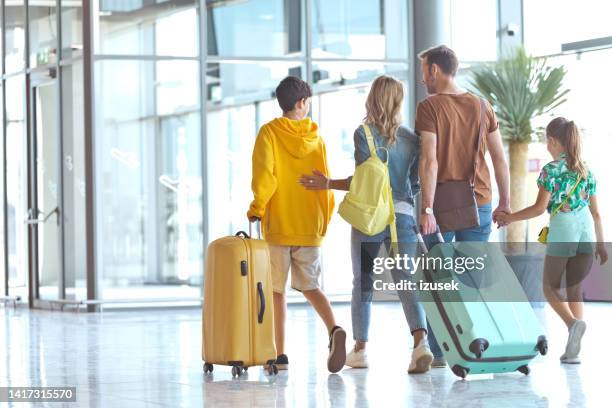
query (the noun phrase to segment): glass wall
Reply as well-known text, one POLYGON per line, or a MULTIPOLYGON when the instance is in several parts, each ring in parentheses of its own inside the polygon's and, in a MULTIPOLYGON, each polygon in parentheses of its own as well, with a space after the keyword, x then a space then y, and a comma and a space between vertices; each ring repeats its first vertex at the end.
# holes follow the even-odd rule
POLYGON ((41 65, 54 64, 57 60, 57 18, 55 2, 49 1, 30 1, 28 13, 29 21, 29 67, 34 67, 41 65))
MULTIPOLYGON (((558 107, 549 115, 538 118, 537 125, 544 126, 555 116, 562 116, 575 121, 582 133, 582 155, 588 166, 595 174, 597 181, 597 194, 606 239, 612 227, 612 219, 606 210, 608 203, 612 202, 612 184, 609 179, 609 152, 612 148, 612 131, 609 125, 608 95, 612 92, 612 83, 601 79, 607 77, 612 60, 612 48, 559 55, 562 43, 580 41, 612 35, 612 29, 608 17, 612 9, 612 4, 604 1, 589 0, 579 3, 563 0, 554 2, 548 0, 539 2, 525 2, 525 42, 527 50, 534 55, 543 56, 550 55, 549 64, 566 67, 567 73, 563 84, 571 91, 567 96, 567 102, 558 107), (547 15, 547 19, 542 19, 541 15, 547 15)), ((531 169, 529 186, 531 197, 535 198, 537 191, 535 179, 541 166, 552 160, 544 143, 535 143, 530 146, 531 169)), ((545 216, 529 223, 529 236, 534 238, 547 220, 545 216)))
POLYGON ((5 41, 4 54, 6 73, 10 73, 17 72, 25 68, 25 44, 26 40, 25 29, 25 0, 16 0, 11 2, 5 1, 5 20, 7 23, 4 28, 5 41))
POLYGON ((97 248, 99 295, 102 299, 200 298, 203 273, 202 144, 200 97, 199 29, 197 1, 159 1, 154 3, 138 1, 100 1, 99 26, 95 68, 95 158, 97 248))
POLYGON ((194 57, 198 56, 198 23, 197 0, 159 0, 155 1, 139 0, 100 0, 98 18, 99 30, 96 34, 97 39, 95 53, 113 55, 121 54, 138 55, 189 56, 194 57))
POLYGON ((64 216, 64 260, 66 291, 67 299, 86 299, 86 243, 85 216, 85 167, 84 154, 85 150, 84 141, 85 132, 84 125, 84 90, 83 65, 82 61, 78 60, 73 64, 62 68, 62 112, 63 156, 62 160, 64 184, 63 190, 64 216))
POLYGON ((497 43, 498 39, 497 34, 498 29, 497 8, 497 2, 488 0, 450 0, 450 23, 451 47, 457 54, 462 63, 485 61, 493 61, 497 59, 497 43))
POLYGON ((62 52, 62 57, 67 58, 82 55, 83 43, 83 25, 82 0, 70 0, 72 1, 61 0, 61 18, 62 42, 61 46, 62 52))
MULTIPOLYGON (((30 259, 62 261, 51 279, 41 272, 44 297, 56 299, 57 287, 64 289, 66 299, 87 299, 88 278, 93 280, 98 298, 106 300, 200 299, 206 246, 209 241, 249 228, 245 214, 251 199, 251 151, 260 126, 282 114, 273 95, 277 85, 286 75, 299 76, 311 84, 314 91, 311 117, 320 124, 333 177, 346 177, 353 172, 353 132, 363 119, 369 83, 378 75, 389 74, 404 80, 410 96, 409 0, 348 1, 276 0, 223 1, 217 0, 104 0, 88 3, 81 0, 39 1, 4 1, 6 14, 2 57, 7 69, 1 79, 6 95, 5 121, 6 151, 6 230, 9 294, 27 295, 30 259), (30 201, 48 191, 34 188, 36 178, 51 174, 26 155, 38 143, 57 153, 59 161, 56 186, 61 228, 56 247, 28 248, 28 231, 44 230, 26 225, 26 217, 36 224, 36 215, 28 214, 30 201), (93 134, 93 173, 96 276, 88 272, 86 140, 93 134), (88 86, 83 57, 93 57, 93 118, 85 108, 88 86), (93 33, 93 55, 85 55, 84 30, 93 33), (86 16, 83 5, 93 5, 92 16, 86 16), (200 33, 200 20, 205 21, 206 35, 200 33), (38 78, 44 78, 45 90, 39 89, 38 78), (51 132, 44 124, 52 124, 58 130, 51 132), (91 118, 94 131, 85 127, 91 118)), ((335 216, 325 246, 324 287, 332 294, 349 294, 351 283, 348 225, 335 216)))
MULTIPOLYGON (((397 0, 363 1, 254 1, 244 2, 209 2, 207 45, 209 62, 206 69, 207 109, 206 149, 207 153, 208 241, 249 228, 246 213, 251 199, 251 155, 258 129, 267 122, 283 114, 274 98, 275 87, 286 75, 295 75, 309 82, 314 92, 311 115, 318 123, 325 143, 332 176, 337 178, 350 176, 354 171, 353 134, 365 115, 365 102, 370 82, 380 74, 392 75, 406 81, 410 77, 409 68, 408 2, 397 0)), ((351 289, 352 275, 350 267, 350 228, 339 216, 334 216, 324 243, 323 287, 331 295, 348 295, 351 289)), ((336 203, 340 202, 344 194, 336 192, 336 203)), ((406 95, 410 94, 412 88, 406 88, 406 95)))
POLYGON ((28 251, 27 230, 24 220, 27 214, 28 206, 26 159, 26 129, 25 106, 25 78, 22 74, 8 78, 5 82, 6 100, 12 102, 6 104, 6 187, 7 223, 6 228, 8 247, 8 273, 9 295, 15 295, 26 296, 27 292, 28 251))
MULTIPOLYGON (((4 199, 6 182, 5 165, 6 161, 5 154, 4 121, 4 89, 0 84, 0 157, 3 163, 0 167, 0 296, 6 295, 6 282, 5 278, 6 274, 6 269, 7 253, 5 249, 6 239, 4 231, 5 231, 5 197, 4 199)), ((2 14, 0 9, 0 22, 2 19, 2 14)))
POLYGON ((601 0, 583 0, 579 2, 568 0, 541 0, 537 1, 523 1, 524 13, 525 48, 534 55, 547 55, 561 52, 561 44, 597 38, 612 36, 612 27, 610 23, 610 15, 612 15, 612 2, 601 0))

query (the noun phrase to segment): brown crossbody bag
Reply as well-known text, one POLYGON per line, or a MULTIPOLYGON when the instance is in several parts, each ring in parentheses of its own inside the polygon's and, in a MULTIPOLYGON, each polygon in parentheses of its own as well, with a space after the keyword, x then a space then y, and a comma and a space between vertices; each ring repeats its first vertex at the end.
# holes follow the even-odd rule
POLYGON ((436 220, 441 232, 456 231, 475 227, 480 225, 477 201, 475 196, 474 185, 476 172, 479 161, 479 152, 485 129, 484 121, 486 105, 483 99, 479 97, 480 103, 480 116, 479 133, 475 148, 475 154, 473 170, 470 180, 441 182, 437 184, 434 198, 433 209, 436 220))

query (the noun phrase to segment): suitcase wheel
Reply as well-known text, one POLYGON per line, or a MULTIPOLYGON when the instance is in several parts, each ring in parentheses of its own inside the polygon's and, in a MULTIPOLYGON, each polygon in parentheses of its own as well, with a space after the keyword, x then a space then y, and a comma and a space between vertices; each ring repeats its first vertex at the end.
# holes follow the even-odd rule
POLYGON ((241 366, 232 366, 232 376, 235 377, 239 377, 244 372, 246 372, 246 369, 241 366))
POLYGON ((470 370, 468 369, 470 368, 463 367, 458 365, 454 365, 452 368, 452 372, 457 376, 463 379, 465 379, 470 370))
POLYGON ((277 375, 278 373, 278 367, 274 364, 269 364, 266 369, 269 375, 277 375))
POLYGON ((481 358, 484 351, 486 351, 489 346, 489 342, 485 339, 481 338, 477 338, 470 343, 469 349, 476 357, 476 358, 480 359, 481 358))
POLYGON ((538 350, 541 355, 546 355, 548 350, 548 345, 547 340, 544 336, 540 336, 537 343, 536 348, 538 350))
POLYGON ((204 365, 203 369, 205 374, 212 373, 213 371, 213 364, 208 363, 204 363, 204 365))
POLYGON ((529 369, 528 365, 524 365, 519 367, 517 368, 519 369, 516 370, 525 375, 529 375, 530 371, 530 367, 529 369))

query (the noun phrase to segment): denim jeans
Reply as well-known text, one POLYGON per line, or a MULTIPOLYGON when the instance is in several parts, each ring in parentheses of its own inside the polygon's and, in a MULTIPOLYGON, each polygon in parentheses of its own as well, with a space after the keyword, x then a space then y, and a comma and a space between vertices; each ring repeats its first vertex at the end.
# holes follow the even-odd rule
MULTIPOLYGON (((362 265, 362 243, 372 243, 367 247, 368 251, 377 252, 382 244, 390 241, 390 231, 388 226, 385 231, 373 236, 369 236, 353 228, 351 235, 351 252, 353 275, 353 285, 351 306, 353 335, 355 340, 366 342, 368 338, 373 292, 372 265, 362 265)), ((426 329, 425 313, 418 299, 418 292, 410 290, 402 290, 398 292, 405 316, 411 332, 420 329, 426 329)), ((399 245, 399 251, 401 255, 415 256, 414 252, 416 248, 415 218, 405 214, 396 214, 396 221, 399 245)), ((390 271, 395 283, 403 280, 411 280, 412 276, 408 270, 398 270, 394 269, 390 271)), ((368 255, 376 256, 375 253, 368 255)))
MULTIPOLYGON (((484 242, 488 241, 491 232, 492 218, 492 208, 491 204, 486 204, 478 207, 480 224, 479 226, 458 231, 453 231, 444 233, 443 236, 445 242, 450 242, 454 239, 458 242, 484 242)), ((442 357, 443 355, 442 351, 428 322, 427 326, 429 346, 434 357, 442 357)), ((433 234, 424 237, 426 244, 429 248, 438 243, 437 235, 433 234)))

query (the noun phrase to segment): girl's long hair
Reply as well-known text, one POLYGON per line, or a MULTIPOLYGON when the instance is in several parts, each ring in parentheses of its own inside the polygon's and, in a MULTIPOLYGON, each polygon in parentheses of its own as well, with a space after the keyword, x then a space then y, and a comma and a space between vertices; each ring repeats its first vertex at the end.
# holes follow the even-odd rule
POLYGON ((372 84, 366 103, 366 115, 363 122, 375 125, 384 137, 388 138, 388 145, 392 145, 396 140, 396 132, 402 120, 400 111, 404 97, 404 91, 403 84, 395 78, 383 75, 377 78, 372 84))
POLYGON ((567 153, 567 164, 569 169, 577 173, 583 178, 587 176, 587 169, 581 157, 581 136, 578 128, 573 121, 569 121, 563 117, 557 117, 550 122, 546 128, 546 132, 547 136, 556 139, 565 149, 567 153))

